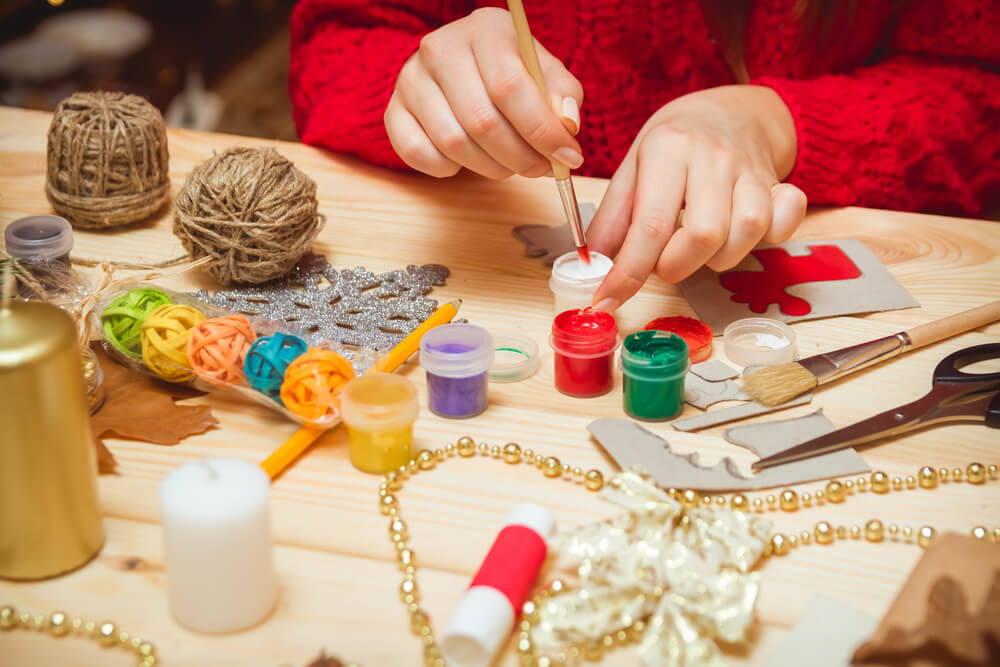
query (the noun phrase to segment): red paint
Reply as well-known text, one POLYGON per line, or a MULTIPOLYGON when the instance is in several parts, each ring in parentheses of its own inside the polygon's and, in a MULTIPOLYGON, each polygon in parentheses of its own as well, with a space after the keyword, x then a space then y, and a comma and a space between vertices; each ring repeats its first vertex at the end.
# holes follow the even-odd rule
POLYGON ((769 248, 756 250, 751 253, 763 265, 763 271, 732 271, 720 275, 720 284, 734 293, 730 300, 739 303, 748 303, 751 311, 755 313, 764 313, 771 303, 778 303, 782 314, 793 316, 804 316, 812 311, 811 303, 803 299, 789 294, 784 289, 790 286, 808 282, 846 280, 860 277, 861 272, 850 258, 836 245, 809 245, 810 255, 791 257, 785 248, 769 248))
POLYGON ((710 327, 702 321, 692 318, 681 316, 657 318, 645 325, 644 330, 655 330, 671 332, 683 338, 688 345, 690 363, 696 363, 706 360, 711 356, 713 348, 713 333, 710 327))
POLYGON ((578 256, 581 262, 587 265, 591 264, 590 252, 588 247, 585 243, 584 245, 577 247, 578 256))
POLYGON ((545 541, 537 532, 525 526, 515 524, 506 526, 501 530, 471 583, 470 588, 476 586, 486 586, 501 592, 510 602, 517 617, 522 607, 546 557, 547 549, 545 541))
POLYGON ((556 388, 564 394, 583 397, 602 395, 613 387, 612 369, 614 352, 618 343, 618 328, 614 317, 608 313, 590 308, 567 310, 554 318, 550 342, 554 352, 554 376, 556 388))

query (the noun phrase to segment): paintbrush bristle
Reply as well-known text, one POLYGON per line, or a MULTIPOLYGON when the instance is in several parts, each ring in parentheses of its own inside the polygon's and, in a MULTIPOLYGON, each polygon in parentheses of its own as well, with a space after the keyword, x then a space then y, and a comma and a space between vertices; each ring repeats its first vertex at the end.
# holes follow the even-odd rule
POLYGON ((746 375, 743 381, 743 391, 759 403, 769 406, 779 405, 816 388, 818 384, 816 377, 808 370, 797 362, 792 362, 754 371, 746 375))

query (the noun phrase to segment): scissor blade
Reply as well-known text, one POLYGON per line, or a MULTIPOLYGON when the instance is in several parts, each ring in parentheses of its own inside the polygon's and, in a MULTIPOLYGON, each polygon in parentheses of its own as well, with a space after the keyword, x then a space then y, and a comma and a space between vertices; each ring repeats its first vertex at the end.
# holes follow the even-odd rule
POLYGON ((940 403, 942 391, 932 390, 928 394, 914 402, 885 411, 867 419, 799 444, 779 453, 763 458, 752 464, 752 469, 758 470, 839 450, 858 445, 910 429, 920 424, 924 416, 940 403))

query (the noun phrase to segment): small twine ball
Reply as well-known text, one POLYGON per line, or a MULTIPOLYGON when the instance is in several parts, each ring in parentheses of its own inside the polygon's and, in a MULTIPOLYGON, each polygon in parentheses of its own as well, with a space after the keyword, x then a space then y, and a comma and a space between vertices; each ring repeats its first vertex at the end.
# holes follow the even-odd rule
POLYGON ((355 373, 349 361, 337 353, 321 348, 310 348, 305 354, 298 357, 287 368, 280 392, 281 401, 290 410, 296 414, 308 419, 318 419, 333 413, 336 407, 335 397, 346 383, 354 378, 355 373))
POLYGON ((243 368, 245 356, 256 335, 250 322, 240 314, 208 319, 192 328, 187 347, 188 364, 199 377, 214 384, 234 383, 243 379, 243 368))
POLYGON ((101 316, 104 338, 117 349, 128 356, 137 359, 142 358, 141 331, 142 323, 151 312, 160 306, 173 303, 171 298, 159 289, 139 286, 116 298, 104 309, 101 316))
POLYGON ((307 345, 300 337, 277 332, 271 336, 259 338, 248 350, 244 363, 244 372, 247 382, 251 387, 280 403, 280 390, 286 370, 290 363, 307 351, 307 345))
POLYGON ((193 327, 205 321, 205 317, 201 312, 190 306, 178 304, 170 304, 157 307, 143 321, 141 329, 141 338, 142 358, 147 367, 160 378, 170 382, 185 382, 195 377, 188 366, 187 347, 193 327))
POLYGON ((170 189, 166 129, 161 113, 144 98, 117 92, 75 93, 60 102, 55 111, 48 132, 46 195, 53 208, 77 227, 90 229, 116 227, 148 218, 168 201, 170 189))
POLYGON ((173 231, 193 260, 210 255, 209 273, 223 285, 242 283, 258 284, 286 275, 309 249, 325 219, 318 212, 317 186, 315 182, 274 149, 230 148, 193 168, 177 196, 173 231))

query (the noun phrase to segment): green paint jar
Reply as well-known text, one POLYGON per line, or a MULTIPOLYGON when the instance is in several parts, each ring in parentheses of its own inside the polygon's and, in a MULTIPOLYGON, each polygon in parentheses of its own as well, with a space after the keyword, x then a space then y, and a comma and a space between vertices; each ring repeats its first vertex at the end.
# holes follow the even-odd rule
POLYGON ((682 338, 674 334, 662 331, 648 330, 630 334, 624 339, 621 357, 621 367, 623 374, 623 406, 626 413, 637 419, 651 421, 671 419, 681 412, 684 401, 684 378, 689 366, 688 346, 682 338))

